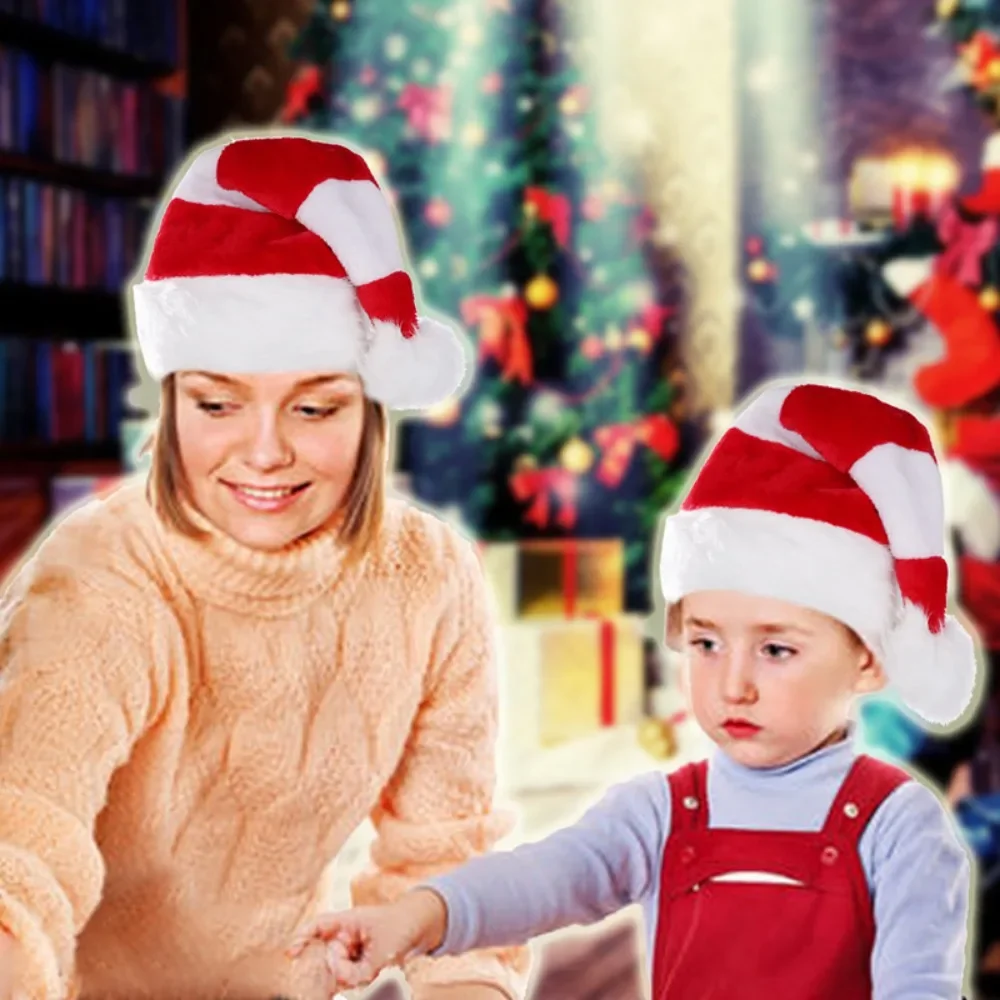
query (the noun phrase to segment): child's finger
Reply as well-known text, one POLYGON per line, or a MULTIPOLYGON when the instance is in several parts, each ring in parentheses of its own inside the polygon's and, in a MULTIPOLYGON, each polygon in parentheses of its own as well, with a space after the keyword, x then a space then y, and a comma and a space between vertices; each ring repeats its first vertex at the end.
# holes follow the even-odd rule
POLYGON ((297 957, 311 943, 318 940, 326 941, 345 931, 351 932, 352 928, 352 923, 347 915, 335 913, 323 915, 295 935, 287 951, 288 957, 297 957))

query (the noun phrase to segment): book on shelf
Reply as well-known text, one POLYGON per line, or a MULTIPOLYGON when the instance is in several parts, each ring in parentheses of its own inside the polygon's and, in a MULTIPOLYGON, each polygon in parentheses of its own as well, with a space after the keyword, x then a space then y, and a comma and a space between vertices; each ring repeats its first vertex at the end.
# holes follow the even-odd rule
POLYGON ((146 202, 132 199, 100 196, 15 176, 0 176, 0 280, 27 285, 52 285, 72 289, 97 289, 108 292, 118 292, 133 270, 141 255, 150 208, 146 202))
POLYGON ((77 443, 92 444, 119 440, 124 421, 130 416, 126 394, 136 379, 134 352, 130 345, 120 343, 44 341, 35 339, 0 338, 0 445, 59 444, 77 443))
POLYGON ((166 176, 184 155, 184 100, 158 91, 152 83, 120 80, 90 69, 48 63, 33 54, 0 44, 0 149, 11 152, 74 166, 106 171, 122 175, 158 178, 166 176))
POLYGON ((54 30, 92 42, 113 50, 126 51, 139 58, 168 65, 176 65, 180 54, 180 38, 178 0, 0 0, 0 13, 36 22, 54 30))
POLYGON ((48 515, 49 499, 43 486, 36 478, 16 476, 0 476, 0 583, 4 579, 21 557, 25 549, 44 527, 48 515))

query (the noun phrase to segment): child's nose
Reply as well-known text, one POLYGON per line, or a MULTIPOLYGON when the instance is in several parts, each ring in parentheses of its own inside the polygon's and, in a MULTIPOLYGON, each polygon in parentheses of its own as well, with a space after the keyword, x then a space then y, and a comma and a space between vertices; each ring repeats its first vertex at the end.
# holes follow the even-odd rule
POLYGON ((734 650, 728 658, 722 675, 723 695, 727 701, 743 703, 752 700, 755 696, 755 689, 752 658, 749 654, 734 650))

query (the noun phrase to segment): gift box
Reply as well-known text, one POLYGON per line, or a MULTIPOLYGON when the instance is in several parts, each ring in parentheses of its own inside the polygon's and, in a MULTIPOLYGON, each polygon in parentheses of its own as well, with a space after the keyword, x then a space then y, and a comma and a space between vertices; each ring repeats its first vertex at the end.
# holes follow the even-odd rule
POLYGON ((625 562, 623 545, 620 539, 553 539, 481 544, 480 548, 485 570, 494 592, 498 612, 503 620, 591 617, 612 617, 622 614, 625 591, 625 562))
POLYGON ((526 750, 557 746, 605 728, 638 723, 644 715, 645 687, 642 624, 639 618, 619 616, 612 618, 583 618, 537 622, 525 621, 505 626, 502 635, 502 670, 505 681, 505 722, 512 745, 526 750))

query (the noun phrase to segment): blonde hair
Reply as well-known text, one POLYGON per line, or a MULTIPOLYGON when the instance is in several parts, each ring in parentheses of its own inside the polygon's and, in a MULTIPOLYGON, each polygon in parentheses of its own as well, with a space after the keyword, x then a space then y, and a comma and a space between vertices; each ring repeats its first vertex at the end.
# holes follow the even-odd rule
MULTIPOLYGON (((366 397, 364 401, 364 417, 357 463, 343 502, 341 536, 348 548, 347 559, 353 561, 364 555, 373 544, 380 528, 385 506, 385 480, 388 433, 387 417, 383 405, 366 397)), ((180 457, 176 421, 175 375, 170 374, 163 379, 160 391, 160 406, 156 429, 142 451, 151 453, 151 466, 147 486, 147 495, 157 514, 168 526, 189 537, 200 538, 204 534, 192 520, 185 506, 189 493, 180 457)))

